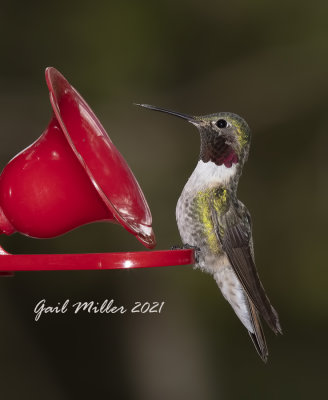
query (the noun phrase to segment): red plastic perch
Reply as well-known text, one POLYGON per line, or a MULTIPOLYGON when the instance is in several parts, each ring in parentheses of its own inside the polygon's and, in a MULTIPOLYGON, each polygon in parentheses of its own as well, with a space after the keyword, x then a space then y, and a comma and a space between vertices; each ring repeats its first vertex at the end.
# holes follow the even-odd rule
POLYGON ((15 271, 76 270, 124 269, 141 268, 187 265, 195 263, 194 255, 194 251, 189 249, 134 252, 108 253, 65 254, 21 254, 15 255, 8 253, 0 246, 0 275, 10 275, 15 271))

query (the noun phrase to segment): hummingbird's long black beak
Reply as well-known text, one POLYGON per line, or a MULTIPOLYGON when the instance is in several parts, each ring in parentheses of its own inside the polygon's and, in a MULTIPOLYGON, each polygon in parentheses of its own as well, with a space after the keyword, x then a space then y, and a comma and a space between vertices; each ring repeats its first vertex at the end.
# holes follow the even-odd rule
POLYGON ((189 122, 196 122, 195 119, 195 117, 177 112, 165 109, 150 105, 146 104, 142 104, 134 103, 135 105, 146 108, 152 110, 170 114, 175 116, 186 120, 189 122))

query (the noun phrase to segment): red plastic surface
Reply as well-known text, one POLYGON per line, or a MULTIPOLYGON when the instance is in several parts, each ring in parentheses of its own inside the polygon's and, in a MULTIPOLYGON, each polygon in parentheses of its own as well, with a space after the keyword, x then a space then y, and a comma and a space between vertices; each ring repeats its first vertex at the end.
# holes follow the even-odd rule
POLYGON ((37 141, 14 158, 5 168, 0 179, 0 203, 4 214, 16 230, 26 235, 38 238, 47 238, 57 236, 85 223, 100 220, 115 220, 113 216, 99 196, 92 183, 84 171, 77 159, 73 154, 67 141, 64 136, 56 118, 53 118, 46 130, 37 141))
POLYGON ((46 79, 50 94, 50 99, 54 112, 69 143, 81 164, 97 189, 98 193, 115 217, 127 230, 136 235, 146 246, 151 248, 155 246, 155 239, 151 228, 152 220, 149 208, 142 191, 132 172, 123 157, 110 140, 105 130, 96 116, 81 96, 55 68, 49 67, 46 71, 46 79))
POLYGON ((144 268, 170 266, 187 265, 195 263, 193 250, 172 250, 116 253, 69 254, 36 254, 14 255, 6 253, 0 246, 0 275, 6 274, 17 271, 64 270, 87 270, 144 268))
POLYGON ((152 221, 151 214, 144 196, 133 174, 122 156, 112 143, 99 121, 85 101, 60 73, 55 68, 46 68, 46 79, 50 94, 51 103, 55 114, 46 130, 38 140, 14 158, 5 168, 0 177, 0 232, 10 234, 17 231, 33 237, 44 238, 56 236, 89 222, 100 220, 117 221, 126 229, 135 235, 146 247, 153 248, 156 244, 151 225, 152 221))

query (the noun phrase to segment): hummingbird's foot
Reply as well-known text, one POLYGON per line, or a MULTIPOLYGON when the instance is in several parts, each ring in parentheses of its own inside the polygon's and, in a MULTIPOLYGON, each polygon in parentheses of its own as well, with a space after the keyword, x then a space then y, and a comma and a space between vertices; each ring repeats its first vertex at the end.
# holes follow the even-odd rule
POLYGON ((183 246, 182 246, 175 245, 171 246, 170 250, 182 250, 183 248, 183 246))
POLYGON ((200 251, 201 251, 199 247, 190 245, 189 244, 185 244, 182 246, 176 246, 176 245, 171 247, 171 250, 175 250, 190 249, 194 250, 195 262, 197 265, 199 261, 200 251))

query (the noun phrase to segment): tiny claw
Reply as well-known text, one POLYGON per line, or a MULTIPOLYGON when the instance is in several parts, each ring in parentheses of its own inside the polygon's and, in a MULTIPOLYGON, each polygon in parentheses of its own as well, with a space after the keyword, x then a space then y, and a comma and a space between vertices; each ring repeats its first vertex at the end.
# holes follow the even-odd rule
POLYGON ((199 247, 197 246, 193 246, 188 244, 184 244, 183 247, 185 249, 190 249, 194 250, 195 260, 195 264, 198 264, 199 263, 200 253, 201 251, 199 247))
POLYGON ((183 246, 179 246, 175 245, 171 247, 171 250, 176 250, 189 249, 194 250, 195 259, 195 263, 197 264, 199 263, 200 253, 201 251, 199 247, 190 245, 188 244, 184 244, 183 246))
POLYGON ((182 250, 183 248, 183 246, 182 246, 175 245, 171 246, 170 250, 182 250))

